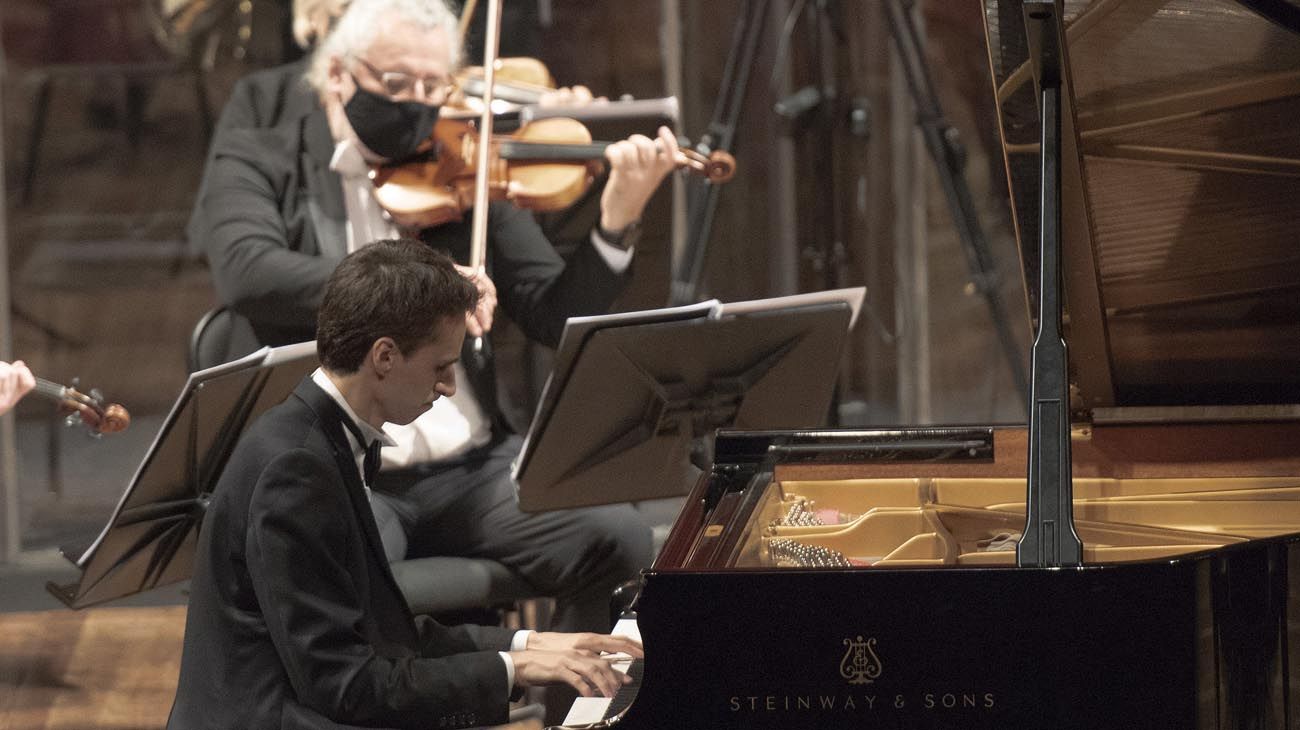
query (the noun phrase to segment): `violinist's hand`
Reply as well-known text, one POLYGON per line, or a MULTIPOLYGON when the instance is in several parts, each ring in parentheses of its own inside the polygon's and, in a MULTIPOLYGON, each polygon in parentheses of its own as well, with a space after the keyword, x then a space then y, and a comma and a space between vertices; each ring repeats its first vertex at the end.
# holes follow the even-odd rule
POLYGON ((608 634, 586 633, 534 632, 529 635, 526 651, 511 654, 515 662, 516 680, 519 685, 567 683, 584 696, 612 696, 619 686, 631 680, 610 666, 614 661, 645 657, 641 642, 629 637, 608 634), (525 668, 521 669, 519 662, 521 654, 525 664, 525 668), (535 662, 529 667, 530 659, 535 662))
POLYGON ((644 207, 668 173, 675 169, 678 146, 675 136, 669 128, 660 126, 657 139, 652 140, 642 135, 633 135, 626 140, 612 144, 606 150, 605 156, 610 165, 610 174, 601 198, 601 226, 608 231, 617 232, 640 220, 644 207))
POLYGON ((603 102, 607 100, 603 97, 595 98, 589 88, 582 85, 577 85, 570 87, 564 87, 544 92, 539 98, 538 107, 584 106, 597 101, 603 102))
POLYGON ((476 309, 466 317, 466 330, 468 335, 474 337, 481 337, 491 330, 494 312, 497 305, 497 293, 495 285, 483 270, 464 266, 457 264, 456 267, 459 272, 474 283, 479 293, 479 299, 476 309))
POLYGON ((11 364, 0 361, 0 414, 6 413, 28 392, 33 389, 35 382, 33 375, 23 361, 17 360, 11 364))

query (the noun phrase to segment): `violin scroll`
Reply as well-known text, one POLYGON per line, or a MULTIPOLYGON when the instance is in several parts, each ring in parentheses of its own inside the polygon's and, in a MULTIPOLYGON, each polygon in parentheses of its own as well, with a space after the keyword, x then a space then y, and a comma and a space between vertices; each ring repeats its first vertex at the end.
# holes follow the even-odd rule
POLYGON ((128 411, 122 405, 115 403, 110 403, 105 407, 100 429, 100 433, 116 433, 126 430, 130 424, 130 416, 128 411))
POLYGON ((733 178, 736 170, 736 162, 734 156, 723 150, 714 150, 706 156, 698 151, 686 148, 678 150, 681 156, 678 161, 679 167, 685 167, 702 175, 711 182, 717 184, 727 182, 733 178))
POLYGON ((105 404, 102 394, 95 388, 85 393, 72 386, 67 386, 40 378, 36 378, 36 385, 32 392, 56 402, 61 412, 66 413, 69 425, 74 425, 79 422, 87 427, 92 434, 97 436, 107 433, 119 433, 130 426, 130 415, 126 408, 116 403, 105 404))
POLYGON ((59 407, 68 414, 68 421, 71 426, 79 420, 83 424, 95 435, 118 433, 125 430, 130 424, 130 414, 121 404, 113 403, 105 404, 102 394, 96 389, 92 389, 87 393, 83 393, 72 387, 66 387, 59 407))

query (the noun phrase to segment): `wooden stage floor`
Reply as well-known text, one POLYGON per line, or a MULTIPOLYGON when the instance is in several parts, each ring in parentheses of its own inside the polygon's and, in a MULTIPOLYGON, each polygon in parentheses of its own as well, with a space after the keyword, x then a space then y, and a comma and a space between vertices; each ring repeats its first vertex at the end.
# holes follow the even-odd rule
MULTIPOLYGON (((175 693, 179 670, 186 608, 181 605, 133 608, 100 608, 81 611, 61 610, 0 613, 0 730, 163 730, 175 693)), ((496 728, 500 730, 540 730, 541 722, 532 718, 496 728)))
POLYGON ((0 614, 0 730, 157 730, 164 727, 173 699, 178 675, 185 618, 185 606, 139 608, 103 608, 80 611, 59 610, 0 614))

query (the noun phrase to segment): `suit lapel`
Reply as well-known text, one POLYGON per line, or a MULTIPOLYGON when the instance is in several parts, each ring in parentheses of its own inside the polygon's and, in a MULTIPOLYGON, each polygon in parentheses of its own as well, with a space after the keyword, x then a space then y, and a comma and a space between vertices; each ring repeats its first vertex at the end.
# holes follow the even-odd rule
POLYGON ((315 110, 303 117, 303 172, 308 195, 306 202, 309 216, 315 229, 318 250, 322 256, 342 258, 347 252, 346 211, 340 179, 329 167, 334 149, 334 144, 324 110, 318 106, 315 110))
MULTIPOLYGON (((334 400, 307 376, 293 394, 302 400, 317 414, 347 488, 348 495, 372 557, 381 565, 381 572, 392 591, 401 598, 402 593, 390 568, 360 474, 353 457, 343 421, 347 416, 334 400)), ((405 598, 400 601, 405 606, 405 598)))

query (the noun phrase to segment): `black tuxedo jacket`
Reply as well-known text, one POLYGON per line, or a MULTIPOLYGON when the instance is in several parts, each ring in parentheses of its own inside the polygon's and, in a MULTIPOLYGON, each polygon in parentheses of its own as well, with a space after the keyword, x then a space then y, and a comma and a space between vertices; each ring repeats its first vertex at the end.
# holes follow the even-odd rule
POLYGON ((219 482, 203 523, 192 583, 178 690, 168 730, 295 730, 362 727, 411 728, 453 728, 506 722, 509 691, 505 666, 497 651, 508 649, 513 631, 494 627, 446 627, 426 617, 413 618, 391 574, 345 433, 343 411, 308 377, 285 402, 264 414, 240 440, 219 482))
MULTIPOLYGON (((211 166, 219 144, 232 130, 275 127, 286 119, 298 119, 312 112, 318 105, 314 91, 308 86, 304 78, 308 68, 308 58, 296 62, 254 72, 237 80, 213 130, 213 143, 209 147, 205 167, 211 166)), ((207 193, 207 178, 205 177, 195 198, 196 203, 187 226, 188 251, 196 258, 204 258, 208 225, 203 219, 201 202, 207 193)))
MULTIPOLYGON (((273 124, 265 127, 224 127, 217 133, 189 229, 190 238, 202 241, 220 300, 250 321, 257 342, 235 343, 229 356, 243 355, 261 345, 280 345, 314 339, 315 318, 328 277, 346 251, 346 216, 340 177, 328 168, 334 147, 324 112, 296 81, 302 70, 298 63, 246 77, 230 103, 246 109, 223 111, 224 124, 273 124)), ((615 275, 589 241, 581 242, 567 261, 559 256, 530 213, 506 203, 493 203, 489 214, 488 265, 502 308, 529 338, 551 347, 557 343, 567 317, 605 313, 626 283, 630 272, 615 275)), ((468 258, 471 225, 468 219, 425 230, 420 237, 464 264, 468 258)), ((466 365, 473 387, 490 414, 499 415, 491 371, 467 357, 466 365)))

